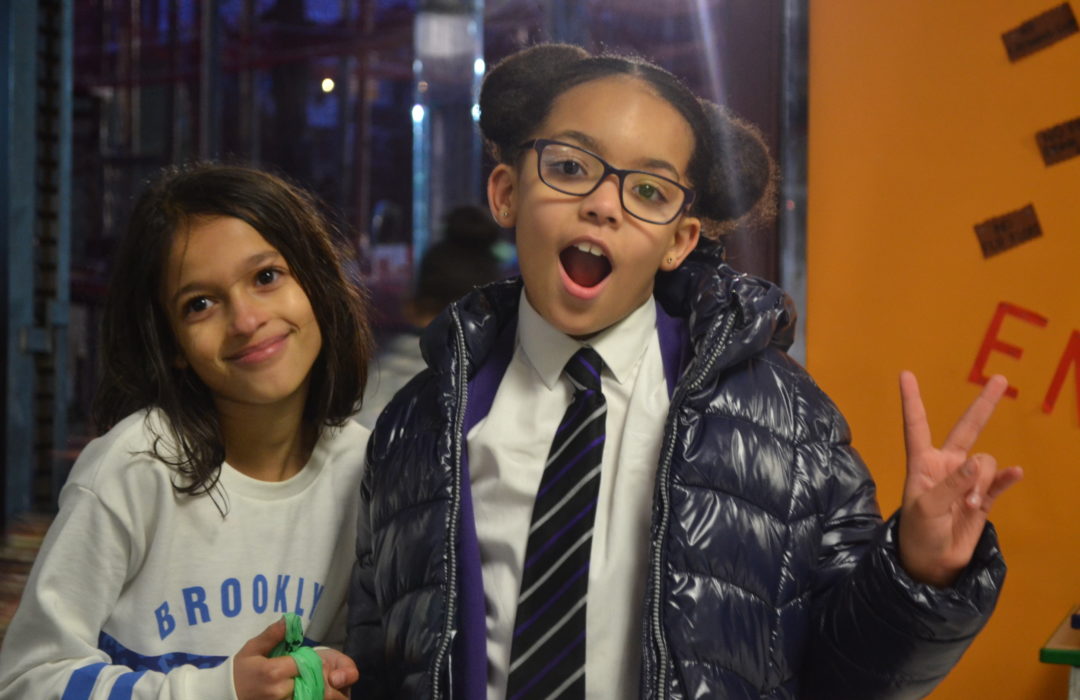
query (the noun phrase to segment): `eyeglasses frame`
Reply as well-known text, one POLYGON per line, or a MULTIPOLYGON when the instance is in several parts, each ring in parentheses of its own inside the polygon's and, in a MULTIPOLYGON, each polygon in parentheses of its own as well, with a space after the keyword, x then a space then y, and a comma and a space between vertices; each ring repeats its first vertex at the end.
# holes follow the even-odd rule
POLYGON ((657 225, 669 224, 679 218, 694 203, 695 191, 667 177, 653 172, 633 169, 620 169, 613 166, 600 156, 580 146, 552 139, 538 138, 521 143, 518 148, 535 150, 537 157, 537 174, 542 183, 554 190, 567 195, 585 197, 593 193, 612 173, 618 177, 618 190, 622 209, 629 215, 644 222, 657 225), (554 186, 547 182, 541 171, 541 155, 544 148, 549 145, 566 146, 580 151, 594 158, 603 165, 604 171, 590 190, 584 193, 569 192, 554 186), (624 202, 624 186, 626 176, 635 173, 642 174, 661 179, 674 185, 684 193, 684 201, 671 218, 665 221, 654 221, 643 217, 629 210, 624 202))

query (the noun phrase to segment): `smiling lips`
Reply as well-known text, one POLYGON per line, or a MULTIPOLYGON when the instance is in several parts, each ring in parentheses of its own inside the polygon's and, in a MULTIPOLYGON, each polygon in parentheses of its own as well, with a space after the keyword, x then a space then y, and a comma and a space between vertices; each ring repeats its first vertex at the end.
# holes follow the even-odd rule
POLYGON ((247 346, 234 354, 227 356, 226 360, 243 365, 253 365, 258 364, 275 356, 283 349, 287 334, 282 334, 252 345, 247 346))
POLYGON ((612 267, 600 246, 586 242, 578 242, 564 249, 559 256, 562 266, 570 280, 577 285, 587 289, 594 287, 599 284, 610 274, 612 267))

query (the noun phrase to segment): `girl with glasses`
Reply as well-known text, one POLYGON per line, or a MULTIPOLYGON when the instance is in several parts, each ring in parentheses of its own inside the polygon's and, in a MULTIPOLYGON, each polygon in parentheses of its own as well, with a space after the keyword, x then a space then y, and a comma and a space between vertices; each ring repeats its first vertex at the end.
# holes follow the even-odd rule
POLYGON ((590 54, 577 47, 545 44, 514 54, 488 72, 481 94, 481 127, 497 164, 488 181, 489 205, 498 223, 515 229, 522 277, 484 287, 450 306, 423 339, 429 367, 389 404, 374 432, 363 486, 347 646, 366 681, 359 697, 552 698, 885 698, 923 696, 942 679, 989 617, 1005 572, 987 511, 996 496, 1021 477, 1018 468, 998 470, 991 456, 968 454, 1006 384, 993 378, 940 449, 932 445, 914 376, 901 376, 909 477, 901 510, 883 523, 871 476, 851 445, 843 416, 801 367, 785 353, 795 329, 791 302, 778 288, 724 265, 719 237, 726 229, 772 213, 774 166, 757 131, 691 93, 668 72, 640 59, 590 54))

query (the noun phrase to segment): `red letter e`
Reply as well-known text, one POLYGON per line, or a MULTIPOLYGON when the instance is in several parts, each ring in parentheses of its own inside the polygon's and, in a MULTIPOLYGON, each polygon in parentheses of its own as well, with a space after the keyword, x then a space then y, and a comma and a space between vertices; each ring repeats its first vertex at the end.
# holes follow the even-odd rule
MULTIPOLYGON (((985 385, 989 378, 985 374, 985 367, 991 351, 997 351, 1018 359, 1022 356, 1023 350, 1019 347, 1005 342, 997 338, 1006 314, 1014 316, 1029 323, 1042 327, 1047 325, 1048 319, 1034 312, 1007 302, 999 302, 967 380, 980 385, 985 385)), ((1010 385, 1006 390, 1005 395, 1014 398, 1018 395, 1018 389, 1010 385)))

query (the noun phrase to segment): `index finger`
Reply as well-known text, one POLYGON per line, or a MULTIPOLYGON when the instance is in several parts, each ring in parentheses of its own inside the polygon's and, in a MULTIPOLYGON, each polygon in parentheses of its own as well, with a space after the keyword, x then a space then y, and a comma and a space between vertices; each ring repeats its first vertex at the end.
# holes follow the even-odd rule
POLYGON ((998 402, 1008 386, 1008 382, 1003 375, 994 375, 987 382, 980 393, 953 427, 945 441, 943 449, 956 449, 967 453, 974 444, 978 436, 992 414, 998 402))
POLYGON ((904 428, 905 447, 908 455, 914 454, 920 451, 932 447, 932 438, 917 380, 913 373, 905 370, 900 374, 900 387, 904 428))

